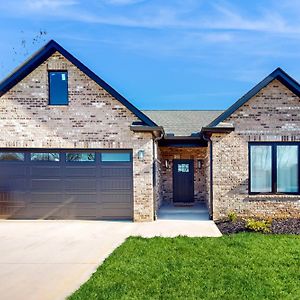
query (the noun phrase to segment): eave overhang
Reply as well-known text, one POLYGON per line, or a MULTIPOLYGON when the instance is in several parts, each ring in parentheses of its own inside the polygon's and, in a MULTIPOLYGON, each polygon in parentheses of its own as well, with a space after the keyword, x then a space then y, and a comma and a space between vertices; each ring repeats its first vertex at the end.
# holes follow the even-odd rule
POLYGON ((229 133, 235 130, 235 128, 233 127, 203 127, 201 131, 203 133, 229 133))

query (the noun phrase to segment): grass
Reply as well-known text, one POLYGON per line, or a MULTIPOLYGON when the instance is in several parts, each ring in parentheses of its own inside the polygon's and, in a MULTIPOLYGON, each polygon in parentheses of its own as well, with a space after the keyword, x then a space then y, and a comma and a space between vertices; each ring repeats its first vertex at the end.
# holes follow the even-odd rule
POLYGON ((114 252, 83 286, 70 297, 71 300, 96 299, 247 299, 300 299, 300 237, 289 235, 266 235, 250 233, 244 233, 220 238, 195 238, 179 237, 174 239, 168 238, 155 238, 151 239, 135 238, 130 238, 114 252))

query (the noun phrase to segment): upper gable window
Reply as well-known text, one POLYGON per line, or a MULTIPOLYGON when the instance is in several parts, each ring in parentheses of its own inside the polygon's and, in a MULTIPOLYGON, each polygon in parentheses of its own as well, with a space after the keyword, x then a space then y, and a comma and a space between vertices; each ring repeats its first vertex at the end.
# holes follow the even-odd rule
POLYGON ((49 77, 49 104, 52 105, 68 105, 68 75, 67 71, 49 71, 48 75, 49 77))

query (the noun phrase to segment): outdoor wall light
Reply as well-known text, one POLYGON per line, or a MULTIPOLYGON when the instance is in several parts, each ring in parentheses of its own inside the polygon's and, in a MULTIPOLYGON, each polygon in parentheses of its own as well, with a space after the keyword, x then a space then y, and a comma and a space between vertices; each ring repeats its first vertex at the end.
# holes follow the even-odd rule
POLYGON ((138 153, 138 159, 140 160, 144 160, 145 151, 143 150, 139 150, 138 153))
POLYGON ((197 163, 198 169, 201 169, 202 165, 202 160, 198 160, 197 163))
POLYGON ((165 166, 168 170, 170 167, 170 162, 167 158, 165 161, 165 166))

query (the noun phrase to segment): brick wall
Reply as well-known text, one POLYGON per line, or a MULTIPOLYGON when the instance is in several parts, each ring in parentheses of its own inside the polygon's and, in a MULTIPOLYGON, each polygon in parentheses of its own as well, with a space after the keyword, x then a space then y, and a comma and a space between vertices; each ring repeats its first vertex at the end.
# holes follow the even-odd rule
POLYGON ((152 178, 153 142, 151 133, 135 133, 129 130, 130 124, 138 119, 130 111, 72 64, 57 52, 47 60, 8 92, 0 98, 0 126, 2 130, 0 138, 0 148, 85 148, 106 148, 133 149, 134 195, 134 221, 140 221, 153 220, 153 187, 152 178), (48 77, 47 70, 68 70, 69 88, 69 106, 48 106, 48 77), (141 149, 145 149, 145 158, 143 162, 137 159, 137 152, 141 149))
POLYGON ((235 131, 228 134, 213 134, 211 138, 213 145, 213 213, 214 220, 227 216, 228 213, 234 211, 240 215, 266 217, 266 216, 277 217, 300 216, 300 201, 298 196, 276 195, 265 196, 263 195, 248 195, 248 141, 300 141, 300 99, 282 84, 278 80, 274 80, 228 118, 226 122, 234 123, 235 131))
POLYGON ((168 202, 172 202, 173 196, 173 159, 194 159, 194 197, 195 201, 208 201, 209 179, 207 176, 209 165, 208 149, 206 147, 192 148, 163 147, 160 147, 161 155, 161 189, 162 189, 161 193, 163 201, 168 202), (202 160, 204 165, 199 169, 197 164, 197 160, 202 160), (170 161, 168 169, 165 164, 166 159, 170 161))

